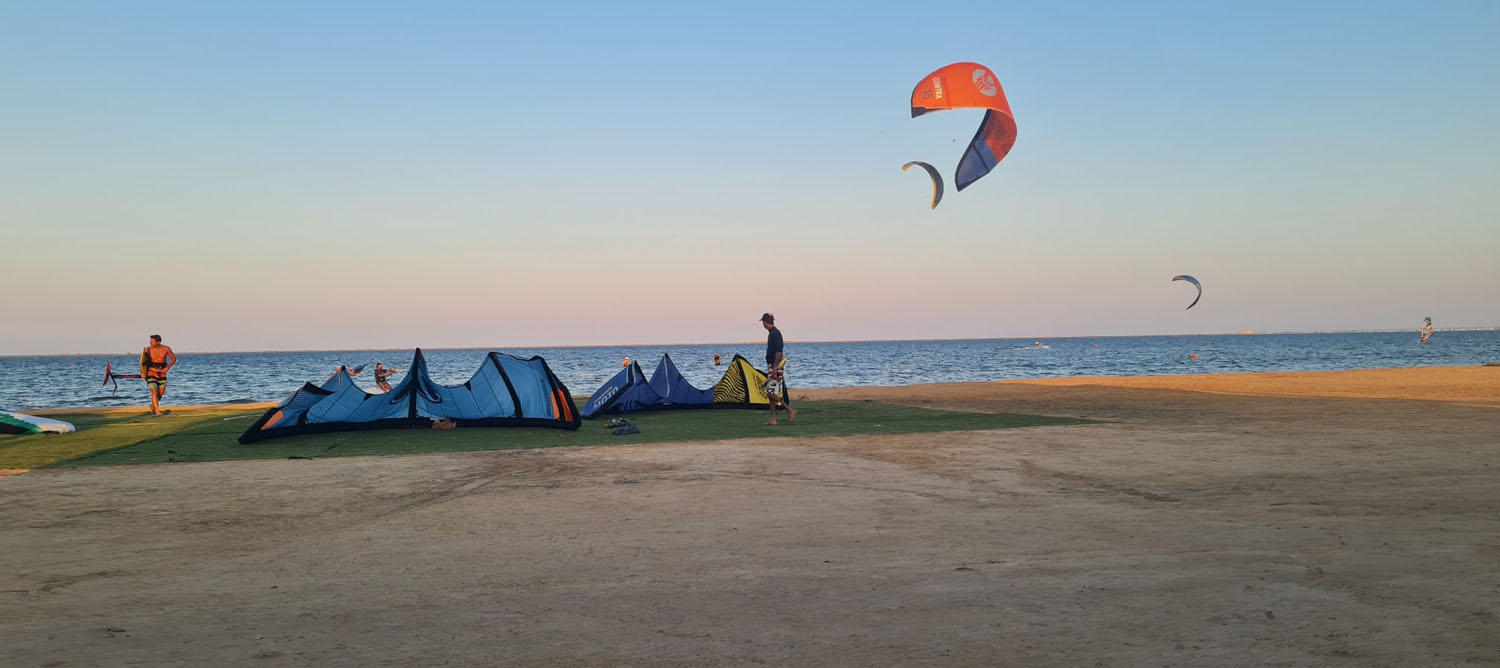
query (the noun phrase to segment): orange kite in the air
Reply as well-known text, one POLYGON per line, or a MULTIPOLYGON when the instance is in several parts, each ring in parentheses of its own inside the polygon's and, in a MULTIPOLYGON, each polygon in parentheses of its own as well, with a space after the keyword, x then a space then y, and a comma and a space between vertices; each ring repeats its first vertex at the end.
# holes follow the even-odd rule
POLYGON ((932 111, 965 108, 982 108, 987 110, 981 125, 966 150, 955 171, 955 178, 959 192, 988 173, 1005 157, 1015 143, 1017 127, 1004 91, 993 72, 983 65, 971 62, 960 62, 943 67, 926 76, 912 91, 911 112, 913 118, 932 111))

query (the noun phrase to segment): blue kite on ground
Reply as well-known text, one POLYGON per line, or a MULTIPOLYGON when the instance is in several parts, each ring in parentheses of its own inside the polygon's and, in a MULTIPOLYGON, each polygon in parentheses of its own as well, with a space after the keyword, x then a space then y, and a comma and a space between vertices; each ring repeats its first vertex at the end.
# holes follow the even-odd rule
POLYGON ((608 380, 590 396, 582 412, 582 417, 591 418, 607 413, 629 413, 647 410, 673 408, 766 408, 769 402, 765 392, 766 375, 740 355, 735 355, 722 377, 711 389, 699 389, 685 379, 667 354, 664 354, 649 380, 635 361, 608 380))
POLYGON ((370 394, 356 385, 347 368, 341 367, 320 385, 308 383, 268 411, 238 438, 242 444, 288 435, 383 428, 431 427, 435 420, 450 419, 459 427, 477 426, 494 427, 529 426, 576 429, 582 424, 567 387, 554 375, 542 357, 523 358, 504 353, 490 352, 469 382, 447 387, 431 379, 421 350, 417 348, 405 378, 388 392, 370 394))

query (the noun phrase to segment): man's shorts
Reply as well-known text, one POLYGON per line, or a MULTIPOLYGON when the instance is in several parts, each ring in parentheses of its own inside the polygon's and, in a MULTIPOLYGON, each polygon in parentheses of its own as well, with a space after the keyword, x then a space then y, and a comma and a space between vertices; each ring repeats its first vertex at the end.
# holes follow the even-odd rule
POLYGON ((165 389, 168 383, 166 377, 154 377, 145 379, 148 388, 156 388, 165 389))
POLYGON ((766 384, 766 391, 768 395, 774 395, 781 396, 784 392, 784 379, 780 378, 769 378, 766 384))

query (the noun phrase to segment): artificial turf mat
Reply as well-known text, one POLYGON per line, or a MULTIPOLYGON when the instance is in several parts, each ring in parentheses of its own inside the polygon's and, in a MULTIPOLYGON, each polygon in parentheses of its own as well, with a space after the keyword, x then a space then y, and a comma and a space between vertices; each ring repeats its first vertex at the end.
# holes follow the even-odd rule
POLYGON ((586 420, 577 432, 540 428, 462 428, 444 431, 425 429, 385 429, 294 436, 241 445, 236 437, 263 411, 228 408, 180 410, 165 416, 51 415, 74 423, 80 431, 65 435, 0 436, 0 469, 137 464, 167 462, 197 462, 248 459, 422 453, 757 438, 839 436, 977 430, 1089 423, 1082 419, 1014 414, 988 414, 934 410, 863 401, 798 401, 798 421, 773 427, 762 425, 769 413, 763 410, 705 409, 647 412, 624 416, 641 429, 639 434, 616 436, 603 426, 607 419, 586 420))

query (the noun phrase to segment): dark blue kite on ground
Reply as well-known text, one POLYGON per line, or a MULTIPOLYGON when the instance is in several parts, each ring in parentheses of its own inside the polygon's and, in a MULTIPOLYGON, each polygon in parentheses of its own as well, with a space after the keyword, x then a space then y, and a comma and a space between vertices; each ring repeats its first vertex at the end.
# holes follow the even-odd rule
POLYGON ((628 413, 646 410, 670 408, 765 408, 768 404, 765 388, 766 376, 741 355, 735 355, 721 379, 710 389, 698 389, 683 377, 669 356, 664 354, 648 381, 637 363, 633 362, 603 384, 588 400, 582 412, 583 418, 593 418, 605 413, 628 413))
POLYGON ((651 386, 637 362, 631 360, 630 364, 604 383, 587 401, 581 413, 582 417, 591 418, 604 412, 622 413, 633 412, 659 405, 663 399, 651 386))
POLYGON ((591 418, 603 413, 627 413, 656 408, 679 407, 714 407, 714 393, 712 389, 705 390, 696 388, 685 379, 667 354, 664 354, 649 380, 644 375, 638 363, 634 362, 607 381, 590 397, 582 412, 582 417, 591 418))
POLYGON ((660 397, 660 402, 664 405, 705 405, 714 403, 714 394, 712 389, 703 390, 695 387, 682 376, 668 354, 664 354, 648 382, 649 387, 660 397))
POLYGON ((460 426, 531 426, 576 429, 582 424, 566 386, 553 374, 542 357, 523 358, 491 351, 472 378, 461 385, 445 386, 431 380, 421 349, 417 349, 405 378, 388 392, 371 394, 357 386, 344 366, 319 385, 308 383, 268 411, 238 438, 242 444, 288 435, 381 428, 430 427, 434 420, 448 418, 460 426))

